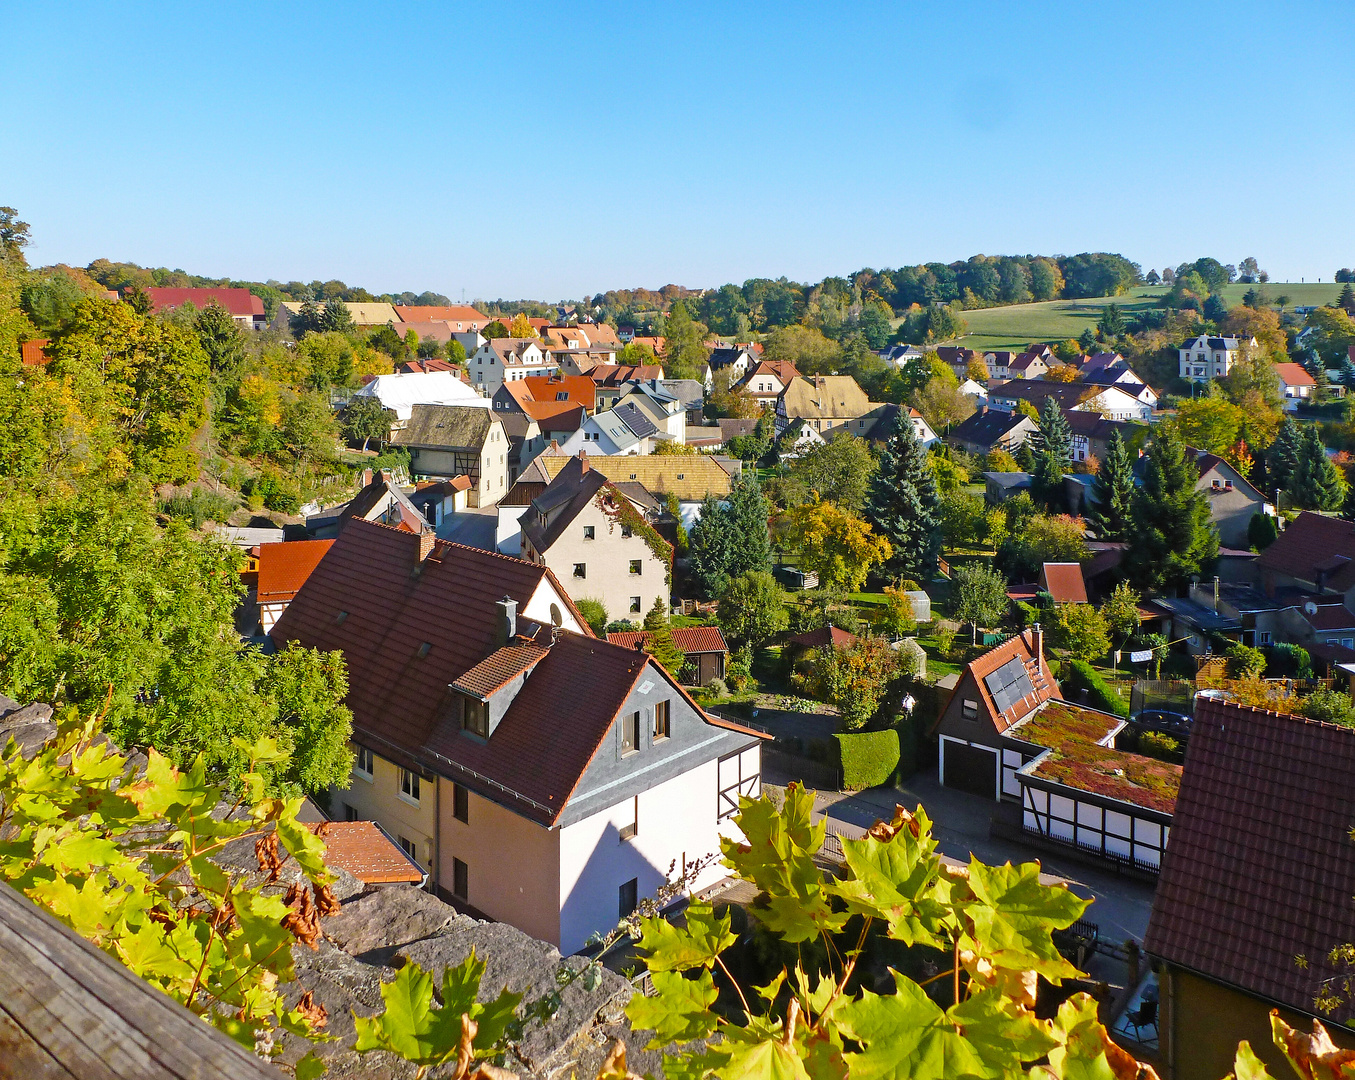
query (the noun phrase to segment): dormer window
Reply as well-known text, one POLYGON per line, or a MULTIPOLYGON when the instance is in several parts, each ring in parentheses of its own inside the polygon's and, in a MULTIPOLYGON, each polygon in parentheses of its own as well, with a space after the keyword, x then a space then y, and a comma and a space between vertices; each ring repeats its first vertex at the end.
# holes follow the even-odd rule
POLYGON ((487 703, 469 698, 462 698, 462 715, 461 722, 463 730, 483 738, 488 738, 489 732, 489 726, 488 707, 487 703))

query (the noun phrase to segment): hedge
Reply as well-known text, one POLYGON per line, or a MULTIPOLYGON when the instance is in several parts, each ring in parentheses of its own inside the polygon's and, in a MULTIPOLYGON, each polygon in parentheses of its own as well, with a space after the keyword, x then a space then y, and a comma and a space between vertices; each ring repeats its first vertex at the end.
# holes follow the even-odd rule
POLYGON ((1104 679, 1089 663, 1079 660, 1068 660, 1063 664, 1062 671, 1066 689, 1087 691, 1088 704, 1092 707, 1125 717, 1129 716, 1130 706, 1104 679))
POLYGON ((843 790, 859 790, 884 784, 890 781, 898 769, 900 762, 900 745, 898 731, 892 728, 878 731, 836 734, 842 766, 843 790))

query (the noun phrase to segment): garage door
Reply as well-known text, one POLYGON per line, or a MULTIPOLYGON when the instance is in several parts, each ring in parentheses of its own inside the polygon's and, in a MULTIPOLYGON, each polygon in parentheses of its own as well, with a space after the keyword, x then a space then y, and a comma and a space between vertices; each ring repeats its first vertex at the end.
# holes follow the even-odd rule
POLYGON ((944 771, 943 782, 945 786, 987 798, 993 800, 996 787, 997 756, 993 751, 947 740, 944 745, 944 771))

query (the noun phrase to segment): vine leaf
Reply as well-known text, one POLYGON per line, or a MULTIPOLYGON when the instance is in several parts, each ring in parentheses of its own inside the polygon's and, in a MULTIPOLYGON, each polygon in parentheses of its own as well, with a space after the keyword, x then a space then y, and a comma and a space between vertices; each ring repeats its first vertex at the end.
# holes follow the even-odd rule
POLYGON ((677 971, 654 971, 651 976, 656 993, 651 997, 637 995, 627 1004, 626 1013, 635 1030, 652 1030, 655 1034, 646 1048, 657 1049, 674 1042, 682 1043, 708 1037, 716 1031, 716 1016, 711 1010, 718 996, 710 970, 702 970, 696 979, 689 979, 677 971))
POLYGON ((686 928, 677 928, 658 915, 641 920, 642 936, 639 946, 647 952, 647 966, 651 972, 684 971, 699 967, 711 968, 717 956, 737 940, 731 929, 729 913, 716 918, 711 904, 693 899, 686 910, 686 928))

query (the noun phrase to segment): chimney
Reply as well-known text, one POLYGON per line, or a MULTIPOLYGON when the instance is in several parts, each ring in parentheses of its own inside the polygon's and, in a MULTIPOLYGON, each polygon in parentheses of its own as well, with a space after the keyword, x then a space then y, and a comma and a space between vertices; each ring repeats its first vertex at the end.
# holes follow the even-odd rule
POLYGON ((590 465, 586 449, 580 449, 578 453, 578 458, 581 466, 580 470, 581 474, 587 474, 590 470, 590 465))
POLYGON ((421 564, 427 560, 433 549, 436 537, 434 531, 430 528, 425 528, 419 534, 419 562, 421 564))
POLYGON ((496 604, 497 614, 495 637, 495 647, 505 647, 516 635, 517 602, 509 596, 505 596, 496 604))
POLYGON ((1038 667, 1043 670, 1043 633, 1040 623, 1037 622, 1032 625, 1032 650, 1038 667))
POLYGON ((373 471, 369 468, 367 468, 362 471, 361 477, 362 487, 369 486, 373 480, 373 471))

